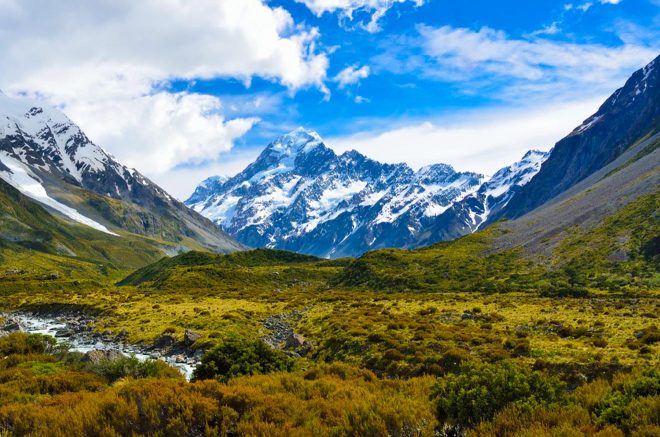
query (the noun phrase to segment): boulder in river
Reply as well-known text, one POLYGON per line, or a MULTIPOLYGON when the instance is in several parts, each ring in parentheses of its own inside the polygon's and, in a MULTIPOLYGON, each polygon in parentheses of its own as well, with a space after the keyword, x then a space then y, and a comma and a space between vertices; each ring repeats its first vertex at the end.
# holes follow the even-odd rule
POLYGON ((184 335, 184 344, 187 348, 191 346, 198 340, 202 337, 202 335, 196 332, 186 329, 184 335))
POLYGON ((163 334, 155 339, 153 345, 154 348, 159 349, 163 349, 168 348, 174 345, 176 341, 174 337, 168 334, 163 334))
POLYGON ((111 361, 109 362, 117 361, 124 356, 119 352, 114 350, 93 350, 86 353, 83 358, 83 362, 88 362, 92 364, 97 365, 105 361, 111 361))
POLYGON ((72 329, 68 329, 64 328, 66 329, 60 329, 55 332, 55 337, 58 338, 67 338, 72 337, 76 334, 75 333, 72 329))
POLYGON ((19 332, 23 331, 23 330, 18 320, 13 318, 8 318, 4 320, 4 321, 0 326, 0 331, 3 331, 8 333, 15 332, 19 332))

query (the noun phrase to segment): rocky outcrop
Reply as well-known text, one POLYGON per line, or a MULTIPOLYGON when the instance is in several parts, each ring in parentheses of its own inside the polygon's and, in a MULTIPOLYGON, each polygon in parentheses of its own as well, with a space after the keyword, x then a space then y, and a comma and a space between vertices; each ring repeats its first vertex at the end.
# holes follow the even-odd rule
POLYGON ((164 349, 172 347, 176 342, 176 339, 171 335, 167 334, 163 334, 155 339, 153 345, 154 349, 164 349))
POLYGON ((303 336, 292 331, 285 341, 284 345, 284 349, 293 351, 297 354, 301 356, 307 355, 311 351, 313 347, 310 341, 309 341, 303 336))
POLYGON ((188 329, 186 329, 184 333, 184 338, 183 342, 186 347, 192 347, 198 340, 202 338, 202 335, 198 333, 188 329))
POLYGON ((18 319, 11 317, 4 319, 0 319, 0 337, 8 335, 14 332, 19 332, 23 331, 23 330, 18 319))
POLYGON ((313 350, 313 344, 303 336, 295 332, 291 324, 301 319, 308 308, 294 311, 288 313, 277 314, 267 318, 262 325, 271 331, 269 334, 261 338, 263 342, 274 348, 284 350, 292 356, 305 356, 313 350))

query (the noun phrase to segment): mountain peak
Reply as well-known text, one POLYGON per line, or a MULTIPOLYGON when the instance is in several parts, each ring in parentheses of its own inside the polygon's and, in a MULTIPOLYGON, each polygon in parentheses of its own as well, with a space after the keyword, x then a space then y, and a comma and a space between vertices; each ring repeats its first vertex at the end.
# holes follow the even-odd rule
POLYGON ((217 176, 212 176, 207 178, 200 183, 200 186, 203 187, 207 188, 213 185, 218 185, 223 183, 230 179, 229 178, 223 175, 215 175, 217 176))
POLYGON ((318 146, 323 144, 322 138, 320 136, 316 131, 305 129, 304 127, 300 127, 279 137, 268 146, 267 150, 273 151, 288 155, 309 152, 318 146))
POLYGON ((542 156, 547 154, 548 153, 537 149, 531 149, 524 154, 522 159, 525 160, 530 158, 534 156, 542 156))
POLYGON ((440 163, 438 164, 433 164, 425 166, 419 169, 417 173, 421 176, 428 175, 452 175, 456 173, 455 169, 449 164, 440 163))
MULTIPOLYGON (((208 178, 185 203, 206 216, 248 246, 286 249, 326 257, 359 255, 366 250, 385 247, 413 247, 425 228, 437 222, 446 225, 438 239, 462 235, 480 224, 484 211, 485 196, 475 197, 485 178, 482 174, 458 171, 446 164, 429 165, 416 172, 406 164, 386 164, 371 159, 354 150, 347 151, 338 156, 324 144, 317 132, 299 128, 272 141, 255 161, 242 172, 222 184, 215 184, 216 180, 208 178), (453 206, 472 195, 472 201, 461 209, 464 214, 452 222, 453 206)), ((505 188, 521 183, 517 172, 505 188)))

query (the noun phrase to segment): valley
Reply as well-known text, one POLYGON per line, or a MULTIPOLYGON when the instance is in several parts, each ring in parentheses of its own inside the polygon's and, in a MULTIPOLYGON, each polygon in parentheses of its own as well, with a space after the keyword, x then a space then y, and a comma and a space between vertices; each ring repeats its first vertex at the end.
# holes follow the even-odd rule
POLYGON ((660 434, 660 187, 660 71, 657 58, 631 76, 598 110, 547 152, 533 151, 489 177, 438 163, 414 170, 406 164, 383 164, 354 151, 337 154, 313 131, 301 128, 276 138, 242 171, 232 178, 209 176, 183 204, 136 170, 124 166, 94 143, 57 108, 0 94, 0 437, 37 436, 469 436, 652 436, 660 434))

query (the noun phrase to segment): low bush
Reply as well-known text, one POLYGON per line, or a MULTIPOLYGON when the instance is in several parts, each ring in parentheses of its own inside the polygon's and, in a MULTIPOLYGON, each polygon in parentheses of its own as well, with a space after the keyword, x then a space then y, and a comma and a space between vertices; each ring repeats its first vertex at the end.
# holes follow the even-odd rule
POLYGON ((281 351, 272 348, 259 340, 248 341, 237 336, 226 340, 204 354, 202 361, 194 371, 194 380, 215 379, 225 382, 234 377, 245 375, 263 374, 278 371, 293 370, 293 360, 281 351))
POLYGON ((116 360, 105 360, 95 365, 89 366, 90 371, 106 378, 109 382, 113 382, 123 378, 133 378, 137 379, 142 378, 182 378, 183 375, 163 361, 149 359, 142 361, 133 355, 129 357, 122 357, 116 360))
POLYGON ((550 404, 563 401, 565 396, 565 385, 555 378, 543 375, 542 373, 521 368, 505 363, 494 365, 470 365, 463 368, 461 374, 450 374, 439 380, 432 390, 432 397, 436 402, 438 420, 452 425, 473 426, 481 422, 490 420, 500 411, 509 406, 514 406, 519 409, 532 409, 541 404, 550 404))

